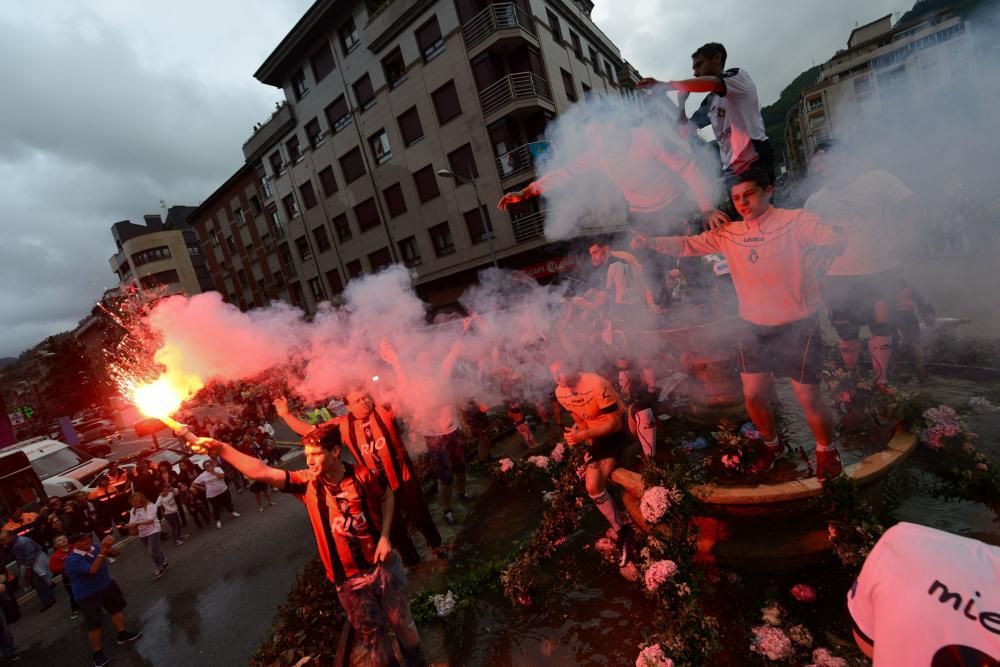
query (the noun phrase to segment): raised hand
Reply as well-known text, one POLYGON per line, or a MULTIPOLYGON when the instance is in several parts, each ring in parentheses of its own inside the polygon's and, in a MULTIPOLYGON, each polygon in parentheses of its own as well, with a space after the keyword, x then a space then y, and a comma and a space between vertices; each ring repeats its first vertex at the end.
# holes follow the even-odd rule
POLYGON ((279 396, 273 400, 273 404, 279 416, 286 416, 289 412, 288 403, 288 399, 284 396, 279 396))
POLYGON ((505 212, 511 205, 519 203, 525 200, 525 197, 521 191, 516 192, 507 193, 502 197, 497 206, 498 209, 505 212))
POLYGON ((633 230, 631 234, 631 249, 640 249, 649 247, 649 240, 647 236, 637 231, 633 230))
POLYGON ((731 221, 730 217, 722 211, 717 209, 713 209, 702 212, 702 217, 705 230, 719 230, 731 221))

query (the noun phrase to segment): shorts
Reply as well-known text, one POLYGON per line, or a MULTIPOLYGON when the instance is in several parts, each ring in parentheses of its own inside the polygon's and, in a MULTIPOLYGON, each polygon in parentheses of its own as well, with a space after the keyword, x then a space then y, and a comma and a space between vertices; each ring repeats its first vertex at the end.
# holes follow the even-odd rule
POLYGON ((830 311, 831 324, 836 328, 845 326, 858 327, 863 324, 874 324, 876 303, 884 301, 895 301, 901 286, 899 271, 895 269, 873 274, 850 276, 826 276, 823 285, 824 299, 830 311))
POLYGON ((122 611, 126 606, 126 601, 121 590, 113 580, 109 586, 95 594, 88 596, 77 601, 85 623, 88 629, 92 630, 102 628, 102 608, 110 614, 115 614, 122 611))
POLYGON ((599 438, 593 438, 586 450, 585 455, 585 459, 586 463, 596 463, 605 459, 619 459, 627 442, 625 431, 626 427, 624 425, 622 430, 613 434, 599 438))
POLYGON ((477 408, 469 409, 463 412, 463 416, 467 425, 473 436, 479 438, 490 434, 490 421, 488 415, 477 408))
POLYGON ((822 340, 817 316, 813 315, 800 320, 776 326, 764 326, 743 321, 739 342, 739 364, 742 373, 770 373, 777 377, 786 377, 801 384, 813 385, 819 384, 823 361, 822 340))
POLYGON ((920 324, 916 315, 913 311, 899 310, 895 312, 893 322, 900 336, 901 341, 905 344, 912 344, 919 343, 921 339, 920 324))
MULTIPOLYGON (((768 138, 761 140, 751 140, 755 151, 758 157, 750 163, 746 169, 741 172, 751 169, 757 169, 762 171, 768 176, 770 184, 774 186, 776 179, 776 168, 775 164, 776 158, 773 146, 768 138)), ((727 168, 724 172, 725 181, 725 185, 727 192, 731 189, 732 185, 739 182, 737 174, 733 174, 731 170, 727 168)))
POLYGON ((255 493, 259 493, 263 492, 267 490, 268 484, 258 481, 253 481, 250 486, 250 491, 255 493))
POLYGON ((431 457, 431 463, 438 481, 443 484, 451 484, 454 480, 454 473, 463 474, 466 469, 463 437, 460 431, 457 429, 449 433, 442 435, 425 435, 425 441, 431 457))

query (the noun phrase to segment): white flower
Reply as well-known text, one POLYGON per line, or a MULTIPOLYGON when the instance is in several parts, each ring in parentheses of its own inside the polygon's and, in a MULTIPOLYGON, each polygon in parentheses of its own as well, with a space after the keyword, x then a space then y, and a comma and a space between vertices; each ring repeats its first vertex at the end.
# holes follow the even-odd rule
POLYGON ((547 456, 532 456, 527 459, 528 463, 536 466, 541 469, 547 469, 550 464, 550 460, 547 456))
POLYGON ((845 659, 835 656, 827 648, 816 648, 812 655, 812 663, 807 667, 848 667, 848 663, 845 659))
POLYGON ((550 455, 552 460, 557 463, 561 463, 564 459, 565 455, 565 443, 559 442, 556 446, 552 451, 550 455))
POLYGON ((666 656, 660 644, 653 644, 642 648, 636 660, 635 667, 674 667, 673 661, 666 656))
POLYGON ((782 623, 781 614, 781 610, 779 606, 775 604, 761 609, 762 614, 761 619, 771 626, 778 626, 782 623))
POLYGON ((436 594, 431 596, 431 602, 435 606, 438 617, 446 617, 450 615, 454 612, 457 605, 457 599, 454 593, 450 590, 445 594, 436 594))
POLYGON ((660 486, 656 486, 648 489, 644 492, 641 499, 640 508, 641 513, 646 521, 650 523, 658 523, 673 503, 672 494, 664 487, 660 486))
POLYGON ((793 646, 791 641, 780 628, 765 625, 752 628, 753 636, 750 651, 766 656, 769 660, 778 661, 790 658, 793 654, 793 646))
POLYGON ((506 473, 514 468, 514 462, 509 458, 504 458, 499 461, 500 471, 502 473, 506 473))

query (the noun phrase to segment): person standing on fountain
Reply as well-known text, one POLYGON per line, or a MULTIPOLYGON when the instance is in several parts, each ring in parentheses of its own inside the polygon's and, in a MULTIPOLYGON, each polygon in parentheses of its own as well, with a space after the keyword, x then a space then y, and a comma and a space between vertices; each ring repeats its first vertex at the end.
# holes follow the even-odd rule
POLYGON ((620 548, 620 566, 625 566, 631 559, 630 531, 613 499, 606 489, 608 480, 616 467, 626 442, 626 431, 623 419, 624 406, 618 394, 607 380, 595 373, 581 372, 575 364, 563 359, 550 364, 550 371, 557 385, 555 395, 560 405, 571 414, 575 426, 565 431, 564 439, 568 446, 582 446, 586 448, 586 461, 585 482, 588 495, 608 522, 620 548))
POLYGON ((342 607, 368 653, 366 664, 381 667, 398 664, 393 654, 390 629, 395 636, 402 651, 405 665, 414 666, 424 664, 418 632, 411 613, 406 573, 389 537, 395 513, 395 499, 391 488, 383 487, 367 467, 347 464, 341 460, 343 444, 337 424, 323 424, 302 438, 308 470, 289 471, 271 467, 259 459, 241 453, 231 446, 210 438, 199 438, 195 446, 223 459, 246 476, 295 496, 306 506, 320 557, 329 580, 335 585, 342 607))
POLYGON ((785 447, 778 440, 770 397, 773 377, 788 377, 816 440, 817 476, 821 479, 839 475, 843 469, 838 450, 833 446, 833 416, 821 393, 822 341, 817 313, 818 291, 815 270, 806 251, 812 248, 829 248, 836 252, 843 248, 847 238, 841 230, 822 223, 816 215, 801 209, 774 209, 769 202, 773 191, 765 172, 753 168, 736 177, 740 180, 731 187, 731 195, 742 220, 696 236, 648 238, 635 233, 633 246, 649 247, 670 256, 698 256, 721 252, 729 264, 743 322, 738 349, 746 409, 766 444, 754 470, 758 473, 769 469, 785 447))
POLYGON ((677 91, 680 110, 679 126, 683 132, 692 122, 698 129, 711 125, 718 143, 724 173, 728 176, 740 174, 752 167, 765 171, 772 183, 775 177, 774 152, 766 133, 760 109, 756 84, 745 70, 738 68, 725 69, 727 54, 725 47, 718 43, 707 43, 692 53, 692 68, 695 78, 663 82, 648 77, 637 82, 637 89, 658 87, 677 91), (685 116, 685 103, 690 93, 709 93, 690 120, 685 116))
POLYGON ((914 219, 909 211, 913 193, 893 175, 883 170, 866 170, 841 147, 827 138, 817 143, 810 165, 812 172, 823 180, 824 186, 806 200, 805 208, 819 215, 822 219, 843 229, 847 235, 846 250, 833 259, 826 272, 823 288, 824 297, 830 310, 830 318, 839 338, 838 347, 845 367, 850 370, 856 366, 861 356, 860 332, 862 325, 867 325, 871 335, 867 342, 877 386, 886 387, 893 349, 893 316, 897 297, 904 288, 900 263, 896 255, 900 239, 899 223, 914 219))

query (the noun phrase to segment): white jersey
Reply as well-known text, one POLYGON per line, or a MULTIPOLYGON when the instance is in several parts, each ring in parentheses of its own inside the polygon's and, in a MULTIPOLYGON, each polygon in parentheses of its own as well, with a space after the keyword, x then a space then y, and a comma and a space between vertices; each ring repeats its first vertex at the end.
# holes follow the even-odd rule
POLYGON ((903 202, 913 194, 902 182, 889 172, 882 170, 875 170, 860 174, 847 186, 839 189, 825 186, 808 198, 805 208, 819 215, 826 223, 840 227, 847 235, 847 246, 843 253, 834 259, 827 270, 827 275, 842 276, 867 275, 892 269, 899 265, 896 249, 899 245, 899 235, 895 230, 901 221, 903 202))
POLYGON ((744 172, 758 156, 752 142, 767 139, 760 108, 756 85, 746 70, 733 68, 726 70, 720 77, 724 92, 709 94, 691 119, 699 128, 711 124, 719 146, 723 169, 735 174, 744 172))
POLYGON ((996 664, 984 659, 955 659, 960 655, 989 656, 994 661, 1000 660, 1000 549, 972 539, 909 523, 900 523, 888 530, 878 542, 868 557, 856 582, 848 594, 848 608, 857 631, 871 641, 874 647, 874 666, 961 665, 996 664))

